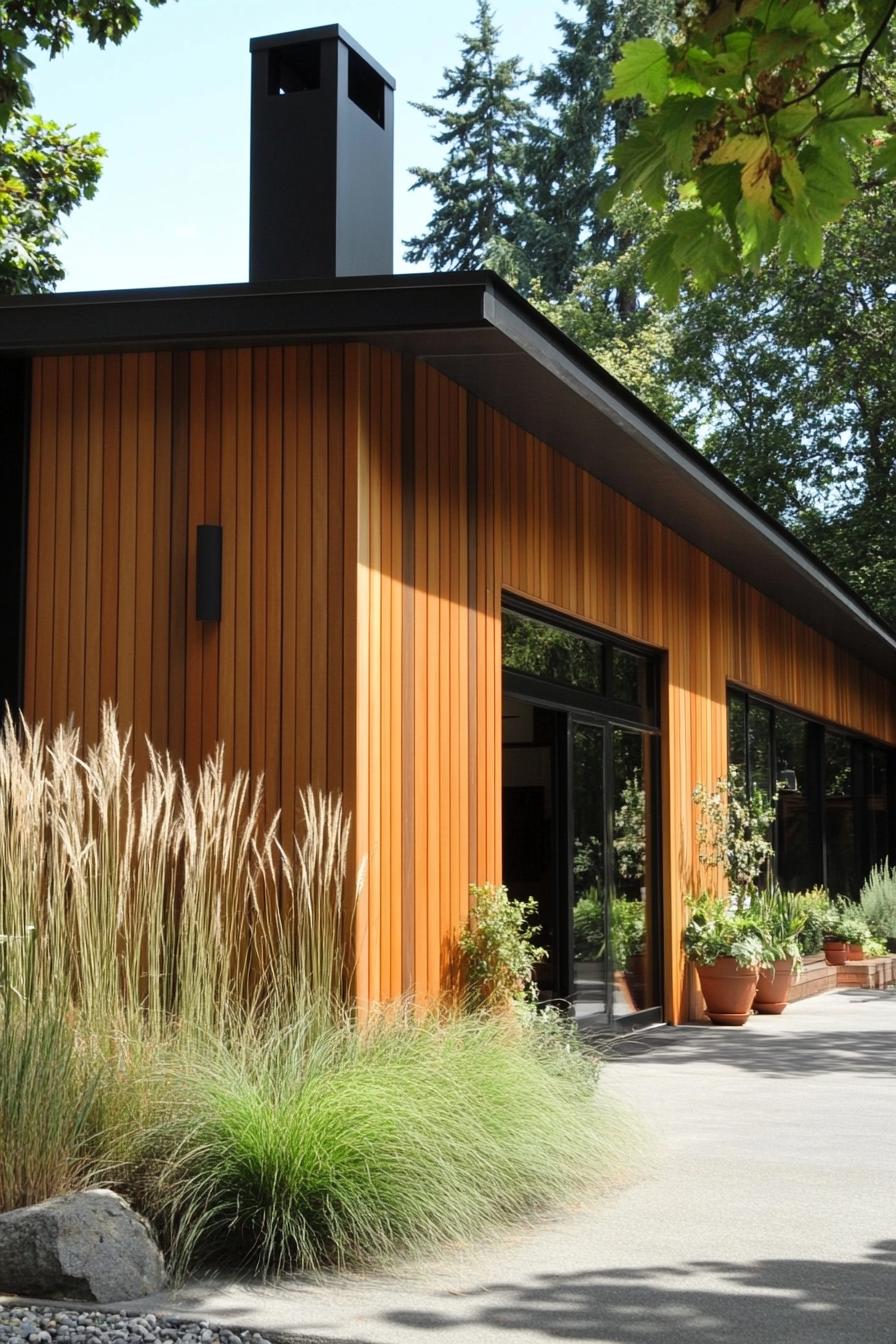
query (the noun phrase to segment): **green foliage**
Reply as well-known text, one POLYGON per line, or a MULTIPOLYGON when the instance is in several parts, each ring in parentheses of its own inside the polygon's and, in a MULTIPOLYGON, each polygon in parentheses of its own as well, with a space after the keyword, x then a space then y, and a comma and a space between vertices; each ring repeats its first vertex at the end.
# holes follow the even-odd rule
POLYGON ((756 277, 750 273, 722 282, 710 297, 690 294, 674 316, 671 334, 654 375, 689 401, 690 415, 677 423, 694 435, 709 458, 754 499, 794 532, 886 618, 896 619, 896 534, 888 522, 896 506, 896 389, 891 352, 896 342, 896 308, 891 297, 896 271, 896 234, 890 225, 896 207, 896 184, 870 185, 827 232, 824 260, 816 273, 773 257, 756 277))
MULTIPOLYGON (((612 63, 626 38, 642 32, 665 30, 672 12, 671 0, 637 0, 623 8, 614 0, 571 0, 573 13, 557 14, 558 46, 540 70, 523 79, 518 57, 497 61, 496 31, 490 8, 480 5, 475 36, 466 39, 458 69, 446 71, 446 87, 438 93, 439 104, 422 107, 441 127, 434 139, 448 148, 443 171, 415 170, 418 184, 432 187, 436 206, 426 234, 409 242, 408 260, 431 259, 438 267, 449 268, 487 264, 539 303, 562 303, 580 288, 595 293, 606 262, 612 271, 597 300, 604 314, 632 315, 637 307, 637 286, 626 267, 615 273, 614 260, 631 245, 627 229, 601 217, 595 203, 610 180, 609 150, 622 136, 632 116, 628 107, 604 105, 602 96, 609 83, 612 63), (480 227, 476 205, 482 195, 481 179, 489 173, 501 198, 496 208, 488 210, 488 227, 480 227), (480 126, 469 125, 461 95, 484 88, 480 126), (468 149, 477 135, 481 143, 478 166, 468 149), (517 96, 524 82, 532 85, 527 98, 517 96), (508 106, 501 101, 507 92, 514 95, 508 106), (483 63, 486 47, 492 65, 483 63)), ((574 305, 587 315, 590 301, 584 293, 574 305)))
POLYGON ((85 200, 95 196, 104 152, 95 133, 82 136, 34 116, 15 117, 10 120, 0 141, 0 294, 37 293, 51 289, 64 275, 56 251, 64 236, 60 221, 85 200))
POLYGON ((794 894, 802 910, 804 918, 803 926, 798 935, 799 948, 802 955, 813 955, 822 951, 825 936, 828 932, 834 916, 829 895, 825 888, 818 887, 794 894))
POLYGON ((604 911, 602 896, 596 887, 585 892, 573 905, 573 942, 574 956, 576 960, 598 960, 603 956, 606 940, 604 911))
POLYGON ((623 970, 629 967, 634 956, 643 952, 645 947, 646 927, 646 915, 644 903, 638 899, 617 898, 610 901, 610 941, 612 962, 615 968, 623 970))
POLYGON ((563 1200, 599 1178, 618 1157, 622 1137, 612 1118, 594 1107, 595 1066, 571 1033, 535 1014, 525 1024, 487 1016, 421 1017, 409 1006, 382 1013, 360 1030, 349 1023, 335 1024, 307 1051, 288 1034, 245 1039, 239 1049, 196 1051, 171 1059, 158 1109, 144 1147, 143 1198, 158 1223, 169 1228, 174 1264, 235 1262, 261 1274, 335 1264, 368 1265, 465 1237, 563 1200))
POLYGON ((602 646, 598 642, 558 626, 507 610, 502 618, 502 658, 504 666, 516 671, 565 685, 601 691, 603 674, 602 646))
POLYGON ((759 916, 752 911, 733 911, 725 900, 703 893, 689 902, 690 916, 683 933, 683 945, 686 955, 698 965, 712 965, 719 957, 733 957, 740 968, 772 965, 775 959, 767 937, 767 932, 759 916))
POLYGON ((872 933, 879 939, 896 938, 896 869, 885 859, 873 868, 862 887, 860 894, 860 902, 864 916, 872 933))
POLYGON ((639 770, 624 780, 619 798, 619 803, 614 816, 614 834, 613 845, 616 857, 617 872, 620 878, 633 881, 643 878, 646 855, 646 797, 639 770))
POLYGON ((524 129, 529 110, 522 91, 527 81, 517 56, 501 60, 497 52, 500 35, 489 0, 478 0, 473 32, 464 36, 459 65, 444 71, 445 85, 438 91, 436 104, 413 104, 439 127, 433 139, 446 150, 443 164, 437 169, 414 167, 412 190, 425 186, 432 192, 435 207, 426 232, 405 242, 405 259, 414 264, 428 259, 435 269, 470 269, 480 265, 488 247, 497 239, 512 234, 514 215, 520 204, 519 187, 524 129))
MULTIPOLYGON (((620 1125, 595 1103, 596 1064, 560 1020, 525 1010, 509 1016, 422 1013, 411 1003, 360 1016, 349 1005, 351 898, 345 890, 348 824, 337 801, 303 792, 304 832, 287 853, 262 824, 262 794, 242 774, 225 783, 220 753, 206 762, 193 786, 175 764, 151 751, 148 778, 138 790, 130 747, 107 709, 100 742, 84 750, 74 729, 57 731, 49 747, 41 733, 7 720, 0 742, 0 1204, 7 1209, 101 1180, 115 1184, 158 1223, 181 1270, 199 1257, 235 1261, 261 1273, 331 1263, 365 1263, 475 1232, 578 1193, 625 1153, 620 1125)), ((498 948, 517 948, 519 973, 538 956, 519 927, 515 945, 502 919, 498 948)), ((480 910, 494 912, 499 894, 481 894, 480 910)))
POLYGON ((829 924, 829 935, 853 945, 864 945, 871 940, 872 935, 860 907, 851 902, 843 900, 837 904, 836 911, 829 924))
POLYGON ((809 916, 809 907, 799 894, 785 891, 775 884, 771 884, 766 890, 759 892, 752 902, 750 910, 764 930, 764 936, 771 957, 775 961, 792 958, 795 968, 799 967, 801 960, 802 945, 800 940, 809 916))
POLYGON ((623 46, 607 100, 640 98, 648 107, 613 153, 618 176, 609 196, 638 194, 665 219, 650 246, 646 277, 663 304, 674 306, 686 281, 702 291, 775 252, 801 266, 817 267, 822 260, 824 231, 859 193, 851 155, 872 144, 876 148, 870 172, 878 182, 896 174, 896 153, 893 149, 893 105, 876 79, 878 59, 893 56, 892 6, 884 14, 878 0, 808 0, 799 6, 776 0, 772 4, 728 6, 708 14, 701 5, 685 6, 678 11, 676 32, 669 43, 643 36, 623 46))
MULTIPOLYGON (((117 44, 138 26, 142 11, 138 0, 0 0, 0 294, 39 293, 51 289, 64 275, 56 250, 65 236, 60 222, 80 204, 95 195, 104 155, 96 134, 75 135, 72 127, 62 127, 29 113, 33 100, 29 77, 35 65, 27 51, 32 46, 54 57, 66 51, 78 32, 97 45, 117 44)), ((148 7, 160 7, 166 0, 143 0, 148 7)))
POLYGON ((338 801, 303 791, 304 835, 285 852, 262 822, 262 792, 240 773, 226 782, 221 751, 205 762, 193 784, 174 763, 150 750, 147 778, 138 790, 130 744, 107 706, 98 743, 84 749, 75 729, 59 729, 50 741, 7 716, 0 742, 0 1209, 27 1203, 107 1175, 112 1164, 127 1161, 145 1092, 143 1074, 160 1055, 185 1042, 222 1043, 262 1020, 273 1030, 300 1020, 307 1034, 326 1028, 343 1001, 352 905, 343 895, 349 827, 338 801))
MULTIPOLYGON (((4 128, 15 111, 32 106, 32 92, 28 81, 35 64, 26 53, 30 44, 54 57, 62 53, 71 45, 76 33, 81 33, 91 42, 103 47, 108 43, 118 44, 139 25, 142 5, 135 0, 3 0, 0 4, 0 27, 3 31, 0 46, 0 131, 4 128)), ((164 4, 166 0, 142 0, 146 6, 155 8, 164 4)))
POLYGON ((728 883, 731 901, 739 912, 748 908, 758 893, 762 877, 774 852, 768 835, 775 816, 775 799, 770 800, 758 785, 747 791, 739 766, 730 766, 727 778, 719 778, 713 791, 698 783, 693 792, 693 799, 698 809, 697 833, 699 846, 698 857, 703 865, 720 869, 728 883))
POLYGON ((466 986, 477 1001, 487 1006, 500 1008, 535 997, 534 966, 547 956, 546 949, 536 946, 534 939, 541 929, 530 922, 537 909, 537 902, 532 898, 519 902, 510 898, 506 887, 485 884, 470 887, 472 901, 468 923, 458 940, 466 986))
MULTIPOLYGON (((38 1202, 52 1195, 87 1185, 102 1175, 102 1131, 104 1116, 97 1097, 104 1072, 95 1059, 80 1048, 76 1033, 58 1004, 46 1003, 25 1006, 19 985, 4 973, 3 960, 0 956, 0 1211, 38 1202)), ((2 936, 0 954, 9 950, 8 936, 2 936)))

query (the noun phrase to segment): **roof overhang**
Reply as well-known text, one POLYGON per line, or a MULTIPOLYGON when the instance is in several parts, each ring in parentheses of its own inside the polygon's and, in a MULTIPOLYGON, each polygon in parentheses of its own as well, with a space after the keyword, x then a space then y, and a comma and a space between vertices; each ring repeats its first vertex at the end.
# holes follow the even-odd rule
POLYGON ((356 339, 370 341, 423 358, 529 432, 547 442, 811 626, 883 673, 896 679, 896 632, 796 539, 499 278, 488 272, 382 276, 321 281, 66 294, 0 299, 0 355, 187 348, 356 339))

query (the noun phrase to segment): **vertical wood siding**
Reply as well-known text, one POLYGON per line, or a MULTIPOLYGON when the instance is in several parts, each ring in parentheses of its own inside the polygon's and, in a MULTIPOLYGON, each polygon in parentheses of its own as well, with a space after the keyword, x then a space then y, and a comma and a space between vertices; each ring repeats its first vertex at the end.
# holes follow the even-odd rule
POLYGON ((679 948, 686 893, 698 878, 691 793, 697 781, 713 782, 727 767, 727 682, 734 681, 801 710, 889 742, 896 742, 894 687, 622 497, 425 365, 402 369, 399 357, 371 351, 368 434, 362 447, 359 662, 370 670, 359 697, 359 758, 365 765, 359 800, 365 852, 370 856, 364 986, 373 998, 409 990, 434 994, 445 975, 452 934, 466 913, 468 882, 501 879, 501 708, 500 609, 502 592, 514 592, 649 646, 661 657, 663 887, 667 1012, 674 1021, 688 1014, 687 986, 679 948), (398 415, 401 377, 405 378, 405 415, 412 415, 412 452, 402 461, 398 415))
POLYGON ((358 362, 350 348, 318 347, 49 358, 35 360, 29 497, 25 713, 51 727, 72 717, 93 740, 103 700, 118 704, 121 725, 132 726, 138 754, 146 735, 194 767, 221 741, 230 766, 265 773, 268 811, 284 808, 284 832, 293 829, 296 788, 307 783, 350 791, 354 779, 356 508, 356 425, 347 425, 345 384, 358 362), (195 620, 195 529, 202 522, 223 528, 222 618, 219 624, 195 620))
POLYGON ((696 877, 692 788, 725 772, 727 742, 726 683, 733 681, 804 711, 889 742, 896 742, 894 688, 643 512, 424 364, 366 346, 317 346, 185 353, 43 358, 35 361, 27 559, 26 712, 52 725, 72 716, 93 737, 103 699, 116 701, 123 721, 194 765, 221 740, 232 764, 265 773, 269 807, 284 806, 290 825, 296 788, 307 782, 344 790, 355 813, 355 852, 368 860, 358 921, 358 988, 363 998, 435 993, 448 973, 453 935, 466 914, 468 883, 501 878, 501 593, 512 591, 649 646, 661 656, 663 888, 665 902, 667 1011, 673 1020, 688 1013, 679 942, 685 892, 696 877), (223 526, 223 614, 220 624, 195 621, 195 529, 201 521, 223 526))

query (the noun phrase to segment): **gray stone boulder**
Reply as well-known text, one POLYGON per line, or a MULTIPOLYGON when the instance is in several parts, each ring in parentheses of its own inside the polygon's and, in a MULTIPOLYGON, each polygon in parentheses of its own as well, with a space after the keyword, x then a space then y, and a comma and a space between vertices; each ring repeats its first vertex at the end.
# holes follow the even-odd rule
POLYGON ((119 1195, 106 1189, 94 1189, 53 1198, 42 1203, 0 1215, 0 1291, 10 1295, 111 1302, 131 1300, 162 1290, 166 1281, 163 1257, 145 1220, 119 1195))

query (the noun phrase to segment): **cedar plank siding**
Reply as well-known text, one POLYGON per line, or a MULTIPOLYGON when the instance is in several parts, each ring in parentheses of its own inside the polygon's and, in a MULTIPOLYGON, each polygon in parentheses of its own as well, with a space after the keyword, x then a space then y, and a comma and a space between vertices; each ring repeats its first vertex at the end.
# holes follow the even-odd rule
POLYGON ((666 1010, 670 1021, 683 1020, 691 1008, 680 945, 684 895, 697 876, 692 791, 697 780, 712 782, 727 769, 727 685, 729 681, 884 742, 896 743, 896 698, 891 684, 571 462, 468 396, 441 373, 418 363, 403 375, 414 383, 413 455, 402 479, 399 435, 393 417, 401 374, 400 357, 370 350, 370 433, 360 447, 368 489, 362 494, 359 563, 359 661, 370 681, 358 701, 359 770, 357 804, 361 848, 368 856, 367 891, 369 934, 360 981, 372 997, 438 990, 453 929, 465 914, 467 883, 501 878, 501 729, 500 604, 502 591, 516 593, 663 652, 660 694, 666 1010), (402 966, 399 918, 413 935, 402 966))
POLYGON ((344 397, 345 370, 357 367, 357 352, 347 347, 300 348, 48 358, 34 360, 34 407, 30 461, 24 713, 53 727, 71 716, 93 740, 104 699, 118 704, 122 726, 132 726, 138 752, 146 736, 185 761, 190 771, 223 740, 229 765, 265 773, 269 812, 307 781, 335 789, 354 777, 354 669, 356 658, 353 614, 357 485, 353 467, 359 431, 347 427, 344 397), (195 535, 199 523, 223 524, 222 621, 206 624, 195 620, 195 535))
POLYGON ((726 685, 729 681, 884 742, 896 743, 894 687, 660 523, 422 363, 366 345, 332 345, 35 359, 29 493, 25 713, 53 725, 72 715, 92 739, 103 699, 118 702, 122 721, 184 759, 191 770, 221 739, 231 765, 265 772, 269 810, 283 806, 289 831, 296 788, 307 782, 343 790, 355 816, 355 848, 368 867, 358 926, 358 989, 363 1000, 438 991, 454 931, 465 916, 469 881, 501 880, 501 592, 514 592, 660 650, 666 1011, 673 1022, 689 1015, 680 943, 684 893, 695 876, 693 785, 725 773, 727 741, 726 685), (195 529, 201 522, 223 524, 223 615, 219 625, 195 621, 195 529))

